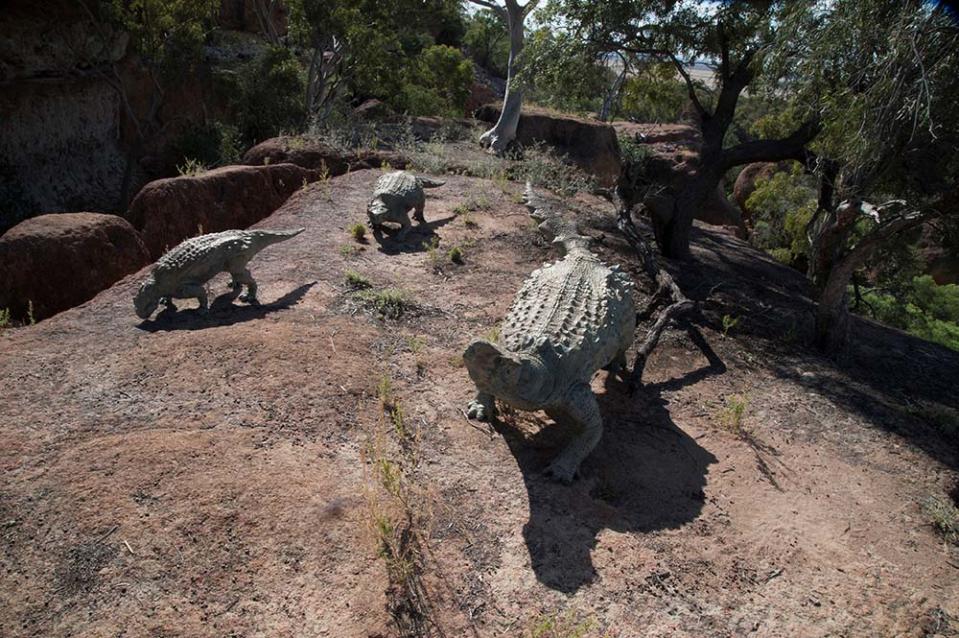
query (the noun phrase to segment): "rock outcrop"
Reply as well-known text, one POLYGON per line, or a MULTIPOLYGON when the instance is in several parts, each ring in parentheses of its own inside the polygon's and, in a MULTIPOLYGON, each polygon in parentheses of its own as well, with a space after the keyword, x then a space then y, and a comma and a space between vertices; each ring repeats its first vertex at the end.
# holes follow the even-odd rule
MULTIPOLYGON (((620 175, 621 167, 620 151, 615 129, 606 123, 524 106, 517 130, 517 142, 527 146, 538 142, 546 144, 563 154, 584 170, 594 175, 602 186, 614 185, 620 175)), ((498 119, 501 106, 497 104, 488 104, 476 110, 476 118, 493 125, 498 119)))
POLYGON ((306 183, 317 180, 322 173, 288 163, 263 166, 228 166, 195 176, 185 176, 157 180, 146 185, 131 203, 128 217, 135 228, 140 231, 151 257, 155 259, 185 239, 199 234, 245 228, 267 216, 275 210, 294 192, 306 183))
MULTIPOLYGON (((649 153, 643 161, 642 172, 644 181, 662 184, 677 184, 681 188, 682 181, 694 170, 700 148, 699 132, 694 127, 684 124, 650 124, 615 121, 612 125, 619 135, 636 140, 649 153)), ((740 239, 747 237, 747 230, 740 212, 727 198, 721 183, 705 202, 694 218, 709 224, 731 228, 740 239)), ((644 203, 653 213, 661 218, 668 218, 672 213, 673 199, 666 191, 645 199, 644 203)))
POLYGON ((350 171, 380 167, 385 163, 395 168, 405 168, 408 160, 400 154, 390 151, 355 150, 347 151, 337 149, 318 138, 303 136, 281 136, 266 140, 249 149, 242 158, 242 163, 251 166, 271 165, 283 163, 287 163, 308 169, 325 170, 329 176, 337 176, 350 171))
POLYGON ((139 235, 127 221, 117 216, 97 213, 81 212, 46 214, 21 222, 0 238, 0 308, 9 309, 16 320, 24 321, 29 317, 31 303, 33 319, 40 320, 85 302, 123 277, 150 263, 149 254, 139 235))

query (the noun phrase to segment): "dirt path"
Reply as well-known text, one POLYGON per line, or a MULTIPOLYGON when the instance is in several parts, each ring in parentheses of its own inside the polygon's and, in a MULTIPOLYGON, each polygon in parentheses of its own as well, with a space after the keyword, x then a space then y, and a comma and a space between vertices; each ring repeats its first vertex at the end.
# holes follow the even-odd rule
MULTIPOLYGON (((447 636, 523 636, 554 622, 588 636, 956 636, 959 605, 959 559, 927 525, 918 503, 955 486, 957 455, 909 410, 924 398, 898 377, 882 395, 867 375, 856 381, 799 347, 804 319, 801 279, 726 236, 703 231, 697 238, 698 267, 685 273, 684 287, 706 302, 697 328, 671 330, 647 367, 647 388, 635 400, 602 374, 594 381, 606 422, 605 437, 571 488, 550 483, 539 474, 566 435, 541 415, 506 414, 494 428, 467 422, 461 411, 472 392, 459 355, 469 340, 493 330, 525 275, 555 254, 538 236, 518 200, 519 185, 456 177, 430 193, 426 213, 429 223, 392 254, 353 242, 345 229, 362 216, 376 171, 361 171, 306 187, 258 227, 307 227, 303 235, 262 252, 250 266, 260 283, 261 308, 216 306, 208 319, 189 312, 138 325, 130 303, 141 275, 128 278, 86 304, 30 328, 0 333, 0 593, 0 636, 389 636, 404 621, 447 636), (368 279, 375 291, 403 289, 403 316, 384 320, 344 282, 348 269, 368 279), (767 339, 793 319, 797 331, 779 351, 767 339), (399 425, 381 410, 383 378, 389 379, 388 404, 403 413, 399 425), (741 319, 725 338, 718 320, 724 313, 741 319), (458 244, 465 263, 452 264, 445 253, 458 244), (432 233, 440 240, 434 252, 423 247, 432 233), (389 549, 413 549, 392 561, 389 549), (382 480, 397 471, 399 488, 382 480)), ((892 358, 899 347, 942 384, 959 368, 959 355, 866 325, 875 348, 892 358)), ((596 218, 592 226, 607 260, 623 263, 641 280, 616 234, 596 218)), ((926 383, 929 392, 954 409, 959 400, 926 383)))

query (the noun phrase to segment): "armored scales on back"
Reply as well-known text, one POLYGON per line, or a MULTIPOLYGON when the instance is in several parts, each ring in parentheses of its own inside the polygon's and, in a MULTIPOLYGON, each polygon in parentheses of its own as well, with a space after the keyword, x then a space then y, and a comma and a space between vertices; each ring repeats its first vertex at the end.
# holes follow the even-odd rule
POLYGON ((547 472, 564 483, 572 480, 581 463, 599 442, 602 432, 602 418, 589 381, 601 367, 616 372, 626 367, 625 352, 632 343, 636 320, 632 280, 618 266, 608 267, 588 250, 588 238, 567 232, 556 237, 555 242, 564 245, 566 256, 531 273, 518 293, 502 325, 497 343, 481 340, 472 341, 464 355, 464 361, 477 390, 477 397, 468 405, 468 416, 484 420, 492 415, 495 398, 522 410, 545 410, 556 422, 573 422, 582 429, 550 465, 547 472))
POLYGON ((395 238, 402 241, 411 227, 409 212, 413 208, 413 218, 420 223, 424 223, 425 194, 423 189, 443 186, 446 182, 415 175, 405 171, 395 171, 381 176, 375 183, 373 196, 368 206, 368 215, 371 229, 376 233, 382 230, 384 222, 397 223, 401 227, 395 238))
POLYGON ((209 306, 204 284, 220 272, 231 273, 233 291, 237 295, 245 284, 248 293, 240 298, 252 304, 257 304, 257 284, 247 267, 248 262, 261 250, 272 244, 287 240, 303 232, 303 228, 294 230, 232 230, 198 236, 184 241, 159 259, 147 279, 143 281, 133 301, 137 315, 143 319, 149 318, 161 302, 175 309, 172 299, 177 298, 197 298, 202 312, 209 306))

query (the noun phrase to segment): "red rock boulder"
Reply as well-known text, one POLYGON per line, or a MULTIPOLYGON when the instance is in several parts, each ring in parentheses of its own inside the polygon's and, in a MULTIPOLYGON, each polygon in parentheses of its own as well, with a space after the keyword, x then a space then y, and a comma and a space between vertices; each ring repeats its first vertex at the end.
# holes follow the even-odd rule
POLYGON ((41 215, 19 223, 0 237, 0 308, 9 309, 15 320, 27 321, 32 303, 32 318, 39 320, 83 303, 128 274, 138 270, 150 262, 149 254, 142 240, 129 222, 115 215, 84 212, 41 215))
MULTIPOLYGON (((615 129, 607 123, 530 107, 524 106, 517 129, 517 141, 526 146, 541 142, 564 154, 582 169, 595 176, 601 185, 610 186, 616 183, 621 171, 621 156, 615 129)), ((488 104, 476 110, 476 118, 493 125, 499 118, 500 104, 488 104)))
POLYGON ((134 199, 128 212, 128 219, 141 234, 151 256, 154 260, 185 239, 199 234, 246 228, 269 215, 287 200, 289 196, 305 184, 317 180, 321 172, 287 163, 263 166, 229 166, 209 171, 196 176, 183 176, 158 180, 148 183, 134 199))
POLYGON ((309 169, 325 170, 329 176, 337 176, 353 170, 377 168, 387 163, 395 168, 405 168, 408 159, 397 153, 386 151, 345 151, 337 149, 317 138, 282 136, 263 141, 247 151, 242 158, 243 165, 257 166, 287 163, 309 169))

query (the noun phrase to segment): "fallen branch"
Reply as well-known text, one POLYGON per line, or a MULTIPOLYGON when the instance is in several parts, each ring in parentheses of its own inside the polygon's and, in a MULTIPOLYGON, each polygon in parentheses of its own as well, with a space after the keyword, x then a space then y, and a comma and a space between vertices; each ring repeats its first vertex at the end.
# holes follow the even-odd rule
POLYGON ((630 209, 619 204, 617 227, 637 254, 645 272, 657 284, 657 289, 646 308, 639 316, 652 315, 652 309, 663 299, 668 299, 669 303, 660 313, 637 352, 629 380, 630 390, 634 392, 642 387, 642 377, 647 360, 657 345, 662 333, 672 321, 694 309, 696 304, 686 297, 670 274, 659 266, 651 247, 636 227, 632 219, 630 209))

